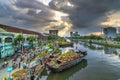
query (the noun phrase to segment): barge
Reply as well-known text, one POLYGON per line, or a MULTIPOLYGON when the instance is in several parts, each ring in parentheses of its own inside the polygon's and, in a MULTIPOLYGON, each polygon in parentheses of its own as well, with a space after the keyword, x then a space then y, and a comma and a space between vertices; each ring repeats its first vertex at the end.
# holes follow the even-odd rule
POLYGON ((81 55, 77 58, 73 60, 67 62, 63 62, 58 60, 56 62, 59 64, 55 65, 51 64, 52 61, 55 61, 53 60, 51 60, 51 61, 46 63, 47 66, 51 71, 56 72, 60 72, 69 68, 81 62, 87 54, 86 50, 85 52, 76 53, 76 54, 80 54, 81 55))

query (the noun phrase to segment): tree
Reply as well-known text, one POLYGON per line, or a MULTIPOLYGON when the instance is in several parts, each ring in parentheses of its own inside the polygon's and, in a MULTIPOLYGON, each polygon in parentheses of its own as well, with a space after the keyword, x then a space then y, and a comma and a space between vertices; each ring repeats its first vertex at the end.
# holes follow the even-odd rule
POLYGON ((17 35, 15 39, 15 43, 16 47, 22 47, 23 43, 22 45, 23 41, 23 35, 19 34, 20 35, 17 35))
POLYGON ((27 39, 30 44, 33 44, 34 40, 35 42, 35 37, 33 36, 29 36, 28 39, 27 39))
POLYGON ((23 41, 23 35, 19 34, 21 35, 17 35, 16 37, 16 41, 21 42, 19 41, 23 41))

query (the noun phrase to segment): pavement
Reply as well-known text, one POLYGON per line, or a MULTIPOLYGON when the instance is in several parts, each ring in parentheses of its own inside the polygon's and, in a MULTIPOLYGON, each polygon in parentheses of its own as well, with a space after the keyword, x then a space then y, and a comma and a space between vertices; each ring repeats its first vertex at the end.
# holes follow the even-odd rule
MULTIPOLYGON (((12 64, 12 59, 14 58, 10 57, 7 57, 8 66, 5 68, 1 68, 2 65, 4 61, 3 59, 0 59, 0 79, 1 80, 1 78, 3 78, 8 75, 10 74, 7 72, 7 70, 8 68, 12 66, 11 62, 12 64)), ((17 67, 15 70, 18 69, 17 67)), ((17 61, 18 63, 18 60, 17 61)))
MULTIPOLYGON (((1 78, 3 78, 9 75, 9 73, 7 71, 8 68, 12 66, 11 62, 12 63, 13 56, 9 57, 7 57, 8 66, 5 68, 1 68, 2 64, 4 61, 4 59, 0 59, 0 79, 1 80, 1 78)), ((18 66, 17 68, 12 71, 14 71, 19 70, 18 66)), ((16 62, 18 63, 20 61, 19 58, 18 58, 16 62)), ((21 67, 22 69, 23 62, 21 62, 21 67)))

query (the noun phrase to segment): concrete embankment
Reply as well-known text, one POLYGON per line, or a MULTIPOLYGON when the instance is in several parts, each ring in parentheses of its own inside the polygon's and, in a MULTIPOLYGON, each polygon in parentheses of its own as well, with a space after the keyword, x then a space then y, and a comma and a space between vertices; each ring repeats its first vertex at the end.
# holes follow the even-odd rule
POLYGON ((109 40, 108 41, 104 40, 92 40, 80 39, 81 40, 79 41, 92 43, 105 46, 117 48, 120 48, 120 42, 113 41, 109 40))

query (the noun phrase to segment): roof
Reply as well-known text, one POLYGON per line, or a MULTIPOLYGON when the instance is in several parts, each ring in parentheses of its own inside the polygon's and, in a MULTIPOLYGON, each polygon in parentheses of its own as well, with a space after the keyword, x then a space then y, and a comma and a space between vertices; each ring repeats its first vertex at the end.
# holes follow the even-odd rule
POLYGON ((22 29, 14 27, 1 24, 0 23, 0 28, 1 28, 9 32, 19 33, 28 34, 41 35, 43 35, 41 33, 33 31, 22 29))
POLYGON ((46 36, 46 37, 50 35, 51 34, 46 33, 42 33, 42 36, 46 36))

